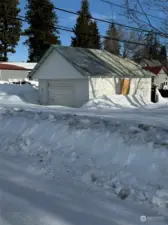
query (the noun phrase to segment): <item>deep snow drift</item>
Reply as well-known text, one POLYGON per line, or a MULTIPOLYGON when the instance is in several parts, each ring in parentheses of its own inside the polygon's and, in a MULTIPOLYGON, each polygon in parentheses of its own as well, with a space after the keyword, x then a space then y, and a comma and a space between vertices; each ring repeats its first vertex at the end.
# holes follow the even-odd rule
POLYGON ((139 202, 145 201, 158 206, 166 207, 168 202, 167 197, 167 191, 168 185, 167 178, 168 172, 167 165, 168 149, 167 151, 168 142, 167 138, 168 130, 168 124, 165 120, 165 127, 160 128, 154 125, 156 117, 153 118, 153 125, 148 125, 150 114, 146 114, 146 123, 136 123, 129 119, 126 121, 127 115, 123 114, 125 120, 114 118, 103 119, 94 118, 90 119, 86 117, 68 115, 52 115, 40 112, 36 113, 30 111, 5 109, 2 108, 0 120, 0 137, 1 135, 0 149, 1 153, 10 154, 14 156, 33 156, 33 165, 28 170, 44 174, 57 180, 61 180, 65 183, 69 181, 77 182, 81 182, 90 188, 103 190, 109 196, 115 193, 119 195, 122 190, 128 190, 128 199, 133 199, 139 202))
POLYGON ((138 95, 133 96, 129 95, 126 96, 122 95, 113 95, 110 99, 106 96, 101 96, 103 97, 99 98, 92 99, 85 103, 80 109, 78 108, 73 110, 73 108, 69 108, 64 106, 40 106, 39 103, 40 96, 39 95, 38 86, 38 82, 36 81, 32 81, 25 79, 26 84, 20 85, 12 84, 8 82, 4 81, 0 81, 0 104, 5 106, 6 104, 7 106, 12 105, 14 108, 14 105, 18 106, 31 107, 34 105, 34 108, 39 109, 40 107, 44 109, 49 108, 55 110, 62 108, 63 109, 71 111, 84 112, 87 114, 87 110, 92 111, 98 112, 102 111, 107 112, 111 110, 124 110, 144 108, 158 108, 162 107, 167 106, 168 102, 168 100, 164 99, 160 94, 158 90, 157 89, 157 93, 158 103, 156 104, 153 103, 147 99, 146 99, 141 96, 136 96, 138 95))
POLYGON ((127 96, 121 95, 114 95, 110 98, 106 97, 108 96, 103 96, 100 98, 91 99, 81 107, 82 109, 99 110, 103 110, 126 109, 148 108, 159 108, 168 105, 168 100, 162 97, 158 89, 156 91, 157 103, 153 103, 148 99, 138 95, 125 95, 127 96))
POLYGON ((136 96, 126 95, 128 96, 120 95, 114 95, 110 98, 106 97, 108 96, 102 96, 104 97, 100 98, 93 99, 88 102, 81 107, 84 109, 118 109, 131 108, 135 108, 144 106, 149 104, 153 104, 147 99, 143 98, 140 96, 136 96))
MULTIPOLYGON (((23 104, 28 103, 35 104, 39 104, 39 96, 38 89, 34 87, 33 87, 29 84, 20 85, 12 84, 5 82, 3 84, 2 80, 0 83, 0 105, 1 103, 16 104, 23 104)), ((34 84, 34 83, 32 85, 36 86, 34 84)))

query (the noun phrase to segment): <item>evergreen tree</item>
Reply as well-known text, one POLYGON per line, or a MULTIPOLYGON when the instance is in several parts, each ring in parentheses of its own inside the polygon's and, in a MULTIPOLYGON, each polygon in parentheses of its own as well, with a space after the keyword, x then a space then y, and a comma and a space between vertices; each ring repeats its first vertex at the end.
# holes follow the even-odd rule
POLYGON ((152 60, 153 59, 157 60, 159 59, 160 45, 160 44, 159 40, 158 40, 156 35, 151 31, 148 35, 147 33, 146 44, 144 48, 144 58, 152 60))
POLYGON ((138 50, 134 55, 133 58, 136 62, 140 62, 143 59, 155 60, 159 60, 160 56, 159 57, 161 45, 159 40, 156 35, 156 33, 155 35, 152 31, 150 32, 144 37, 145 41, 143 48, 141 45, 138 50))
POLYGON ((93 49, 101 49, 102 46, 101 41, 99 30, 97 25, 96 21, 91 21, 90 24, 90 32, 89 30, 90 36, 91 38, 89 47, 93 49))
POLYGON ((166 46, 161 46, 160 52, 159 55, 159 59, 163 66, 167 66, 167 55, 166 46))
POLYGON ((152 47, 152 59, 159 60, 159 57, 161 46, 160 42, 156 35, 155 34, 154 43, 152 47))
POLYGON ((38 62, 40 59, 44 54, 51 44, 60 44, 59 35, 59 33, 56 27, 58 23, 58 19, 56 13, 55 15, 54 6, 50 0, 27 0, 27 4, 26 9, 27 9, 26 16, 26 21, 27 19, 29 25, 28 29, 26 29, 24 33, 28 38, 25 43, 28 46, 29 50, 29 61, 32 62, 38 62))
POLYGON ((107 32, 107 38, 105 38, 104 43, 104 49, 107 51, 116 55, 120 55, 120 45, 119 40, 116 39, 119 39, 119 33, 114 23, 112 23, 109 27, 108 31, 107 32))
POLYGON ((11 53, 15 53, 15 49, 20 39, 21 31, 21 21, 18 19, 17 18, 20 12, 20 10, 18 6, 19 4, 19 2, 15 0, 2 0, 4 1, 0 1, 0 61, 8 61, 8 55, 11 53))
POLYGON ((72 39, 71 46, 75 47, 79 47, 88 48, 90 47, 91 39, 90 35, 90 31, 91 15, 89 11, 89 5, 88 0, 82 0, 81 7, 80 11, 78 12, 79 14, 76 24, 73 30, 75 37, 72 37, 72 39))

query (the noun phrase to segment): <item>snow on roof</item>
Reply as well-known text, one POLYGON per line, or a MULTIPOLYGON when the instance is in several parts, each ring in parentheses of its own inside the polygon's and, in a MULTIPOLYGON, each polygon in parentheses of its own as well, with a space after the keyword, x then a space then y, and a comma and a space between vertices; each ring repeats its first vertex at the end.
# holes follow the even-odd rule
POLYGON ((25 69, 30 70, 34 69, 34 67, 35 67, 37 63, 33 63, 21 62, 2 62, 2 64, 8 64, 16 66, 24 67, 25 69))
POLYGON ((9 64, 6 64, 0 63, 0 70, 27 70, 23 67, 9 64))

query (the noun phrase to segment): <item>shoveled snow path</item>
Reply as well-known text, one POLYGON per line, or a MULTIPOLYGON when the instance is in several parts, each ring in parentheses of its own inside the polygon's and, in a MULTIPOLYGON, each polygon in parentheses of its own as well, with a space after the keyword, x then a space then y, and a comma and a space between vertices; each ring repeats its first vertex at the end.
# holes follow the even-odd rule
MULTIPOLYGON (((6 157, 4 160, 1 154, 0 163, 0 224, 5 225, 53 225, 111 225, 135 225, 141 224, 140 219, 140 215, 156 216, 156 213, 149 208, 131 203, 127 201, 120 200, 115 197, 110 197, 104 196, 97 193, 94 193, 86 189, 86 187, 80 185, 75 185, 72 183, 66 183, 62 184, 39 176, 38 177, 26 171, 28 166, 23 160, 22 158, 18 159, 6 157)), ((166 224, 166 221, 159 221, 147 221, 146 224, 157 225, 166 224)))

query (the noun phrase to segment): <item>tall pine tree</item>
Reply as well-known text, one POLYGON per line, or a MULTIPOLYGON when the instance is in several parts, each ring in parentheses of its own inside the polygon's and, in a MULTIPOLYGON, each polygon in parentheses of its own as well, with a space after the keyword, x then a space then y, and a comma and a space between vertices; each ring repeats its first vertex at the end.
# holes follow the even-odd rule
POLYGON ((58 23, 58 19, 56 14, 54 10, 54 6, 52 2, 49 0, 27 0, 27 4, 26 21, 27 19, 29 25, 28 29, 26 29, 24 33, 28 38, 25 43, 28 47, 29 51, 29 62, 38 62, 40 59, 44 54, 51 44, 60 44, 59 33, 56 27, 58 23))
POLYGON ((146 37, 146 45, 144 47, 144 55, 143 57, 147 59, 154 60, 152 59, 157 60, 159 59, 160 46, 160 43, 156 35, 157 34, 152 33, 154 32, 152 31, 148 33, 146 37))
POLYGON ((100 49, 101 47, 101 41, 99 31, 97 25, 97 23, 91 19, 91 14, 89 10, 89 4, 88 0, 82 0, 81 7, 80 11, 78 12, 79 14, 76 24, 73 30, 75 37, 72 37, 72 39, 71 46, 76 47, 91 48, 100 49))
POLYGON ((99 30, 97 25, 96 21, 91 21, 90 24, 90 29, 89 31, 91 39, 90 42, 89 47, 93 49, 101 49, 102 46, 101 41, 99 30))
POLYGON ((145 42, 143 48, 141 45, 138 50, 134 55, 133 58, 136 62, 140 62, 143 59, 156 60, 160 60, 160 51, 161 45, 159 39, 158 39, 156 34, 153 33, 153 30, 146 35, 144 37, 145 42))
POLYGON ((116 39, 119 39, 119 33, 114 23, 112 23, 109 27, 108 31, 107 32, 107 38, 105 38, 104 43, 104 49, 107 51, 116 55, 120 55, 120 45, 119 40, 116 39))
POLYGON ((81 7, 80 11, 78 12, 79 14, 76 24, 73 30, 75 37, 72 37, 72 39, 71 46, 75 47, 79 47, 88 48, 90 43, 90 37, 89 33, 90 27, 91 15, 89 11, 89 5, 88 0, 82 0, 81 7))
POLYGON ((168 62, 167 64, 167 53, 166 46, 161 46, 160 52, 159 55, 159 59, 163 66, 167 66, 168 62))
POLYGON ((19 2, 16 0, 2 0, 4 1, 0 1, 0 61, 8 61, 8 55, 12 53, 15 53, 15 49, 20 39, 21 31, 21 22, 18 18, 18 16, 20 12, 19 6, 19 2))

